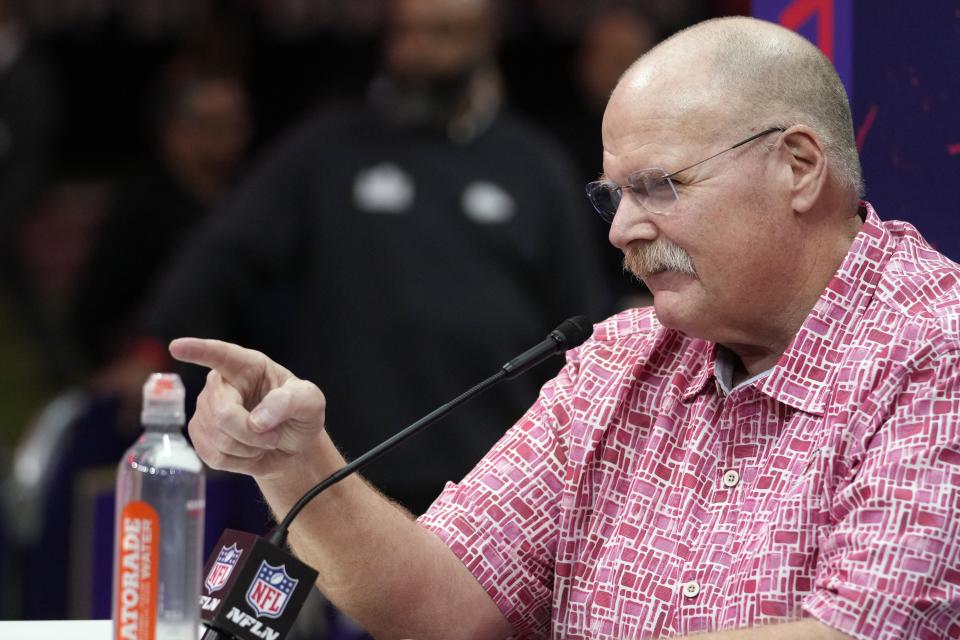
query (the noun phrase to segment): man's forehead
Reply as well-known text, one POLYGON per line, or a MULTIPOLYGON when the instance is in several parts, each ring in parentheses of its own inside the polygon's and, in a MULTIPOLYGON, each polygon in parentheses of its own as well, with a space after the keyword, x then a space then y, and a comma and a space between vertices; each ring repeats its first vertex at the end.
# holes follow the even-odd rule
POLYGON ((714 138, 726 119, 723 113, 714 104, 667 92, 629 96, 622 100, 611 100, 604 115, 601 131, 603 145, 606 150, 616 154, 646 144, 675 144, 708 142, 714 138))
POLYGON ((729 127, 732 100, 723 99, 722 90, 718 92, 704 67, 691 64, 691 50, 686 50, 674 57, 668 47, 638 61, 624 75, 612 93, 603 117, 601 132, 604 151, 605 170, 617 173, 643 167, 636 166, 683 161, 691 147, 709 144, 722 134, 724 127, 729 127))
POLYGON ((722 87, 718 88, 714 77, 707 71, 696 66, 692 68, 672 61, 663 63, 652 62, 635 64, 620 80, 611 95, 610 103, 622 102, 635 108, 670 113, 682 113, 716 104, 723 92, 722 87))

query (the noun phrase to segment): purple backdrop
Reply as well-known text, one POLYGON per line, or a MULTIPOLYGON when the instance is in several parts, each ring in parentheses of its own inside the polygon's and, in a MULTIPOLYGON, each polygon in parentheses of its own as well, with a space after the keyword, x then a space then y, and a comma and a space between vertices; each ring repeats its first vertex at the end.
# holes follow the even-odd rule
POLYGON ((835 63, 852 100, 854 123, 864 169, 868 197, 882 218, 907 220, 919 228, 927 239, 954 260, 960 260, 960 217, 956 208, 960 198, 960 79, 960 0, 926 0, 922 4, 887 1, 855 3, 851 0, 753 0, 752 15, 788 26, 815 42, 835 63))

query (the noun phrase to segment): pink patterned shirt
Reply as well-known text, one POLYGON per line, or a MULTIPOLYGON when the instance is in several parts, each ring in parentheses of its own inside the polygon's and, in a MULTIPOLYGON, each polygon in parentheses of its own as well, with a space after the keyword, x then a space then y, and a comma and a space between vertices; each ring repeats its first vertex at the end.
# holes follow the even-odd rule
POLYGON ((716 379, 717 346, 662 327, 651 309, 632 309, 597 325, 592 339, 570 354, 565 369, 543 388, 538 401, 460 484, 450 484, 419 522, 450 545, 512 623, 518 638, 638 639, 747 627, 810 616, 857 638, 960 638, 960 267, 936 252, 905 222, 882 222, 867 204, 865 222, 842 265, 774 369, 724 394, 716 379))

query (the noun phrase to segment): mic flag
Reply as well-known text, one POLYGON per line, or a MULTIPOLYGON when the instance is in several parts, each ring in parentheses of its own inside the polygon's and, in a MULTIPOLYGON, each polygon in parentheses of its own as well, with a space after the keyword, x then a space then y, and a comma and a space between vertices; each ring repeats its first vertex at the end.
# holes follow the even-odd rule
POLYGON ((217 632, 203 637, 225 637, 240 640, 282 640, 290 630, 318 574, 315 570, 281 549, 250 533, 227 529, 220 538, 204 568, 204 579, 200 599, 201 618, 205 624, 217 632))

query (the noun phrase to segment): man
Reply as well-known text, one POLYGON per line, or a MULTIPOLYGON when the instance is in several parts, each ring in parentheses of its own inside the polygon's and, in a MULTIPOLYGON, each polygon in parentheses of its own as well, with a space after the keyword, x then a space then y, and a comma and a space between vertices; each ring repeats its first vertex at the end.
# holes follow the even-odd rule
MULTIPOLYGON (((589 223, 566 157, 554 142, 503 106, 495 63, 495 17, 487 0, 399 0, 391 2, 383 68, 362 106, 318 112, 276 145, 175 259, 145 308, 143 331, 165 356, 165 341, 179 335, 199 334, 240 341, 277 354, 297 372, 317 381, 341 400, 329 415, 331 432, 348 455, 355 456, 489 374, 489 362, 505 361, 556 325, 557 319, 598 308, 601 288, 594 257, 578 228, 589 223)), ((467 421, 399 449, 369 476, 381 489, 416 513, 424 511, 448 479, 461 477, 536 397, 538 388, 555 370, 541 372, 477 401, 467 421)), ((150 341, 137 341, 137 354, 150 356, 150 341)), ((140 371, 169 365, 139 362, 140 371)), ((120 366, 126 380, 143 380, 120 366)))
MULTIPOLYGON (((726 639, 953 637, 960 626, 960 429, 959 268, 929 247, 909 224, 881 222, 870 206, 857 200, 861 182, 846 97, 830 63, 809 43, 782 28, 742 17, 704 22, 665 41, 634 64, 611 95, 603 123, 605 178, 587 190, 598 210, 612 222, 610 238, 653 292, 656 310, 632 309, 596 326, 593 338, 569 355, 566 369, 542 389, 539 401, 460 484, 449 486, 417 524, 355 478, 318 499, 292 528, 292 546, 320 572, 320 589, 382 637, 449 638, 656 638, 695 634, 726 639)), ((309 485, 343 463, 323 429, 325 395, 261 355, 232 345, 187 339, 171 344, 174 356, 213 367, 190 428, 199 452, 209 464, 254 475, 272 507, 282 514, 309 485)))

